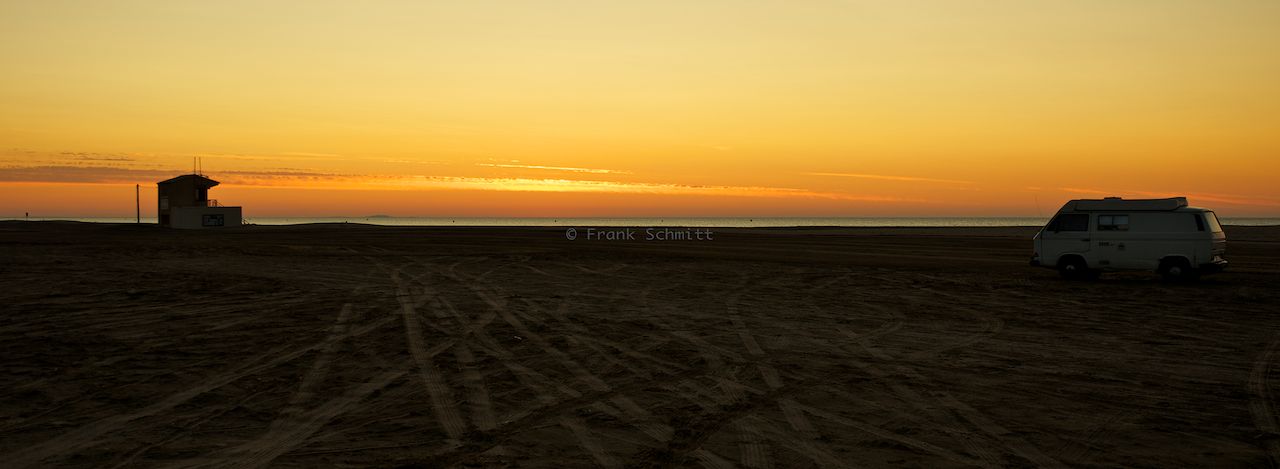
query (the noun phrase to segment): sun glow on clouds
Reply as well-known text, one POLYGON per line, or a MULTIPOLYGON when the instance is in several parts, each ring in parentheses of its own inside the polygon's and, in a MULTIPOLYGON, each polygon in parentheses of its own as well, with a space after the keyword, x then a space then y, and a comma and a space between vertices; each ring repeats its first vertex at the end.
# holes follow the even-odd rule
MULTIPOLYGON (((338 190, 450 190, 519 192, 603 193, 735 197, 806 198, 852 201, 883 202, 923 202, 918 199, 872 194, 856 194, 789 187, 681 184, 657 182, 632 182, 566 178, 399 175, 366 175, 297 171, 236 171, 217 172, 209 175, 228 186, 338 190)), ((161 180, 183 172, 175 169, 163 169, 93 166, 42 165, 0 167, 0 182, 29 183, 131 184, 161 180)), ((616 170, 527 165, 479 163, 478 166, 565 171, 593 174, 631 174, 616 170)))
POLYGON ((895 202, 908 200, 895 197, 822 192, 794 188, 747 186, 686 185, 662 183, 644 183, 567 179, 442 177, 441 177, 418 176, 405 178, 371 178, 365 183, 373 187, 396 187, 430 189, 455 189, 542 192, 600 192, 607 193, 752 197, 797 197, 886 202, 895 202))
POLYGON ((344 190, 456 190, 518 192, 602 193, 625 194, 680 195, 734 197, 800 198, 816 198, 836 200, 882 202, 920 202, 920 200, 880 195, 816 191, 797 188, 757 186, 701 185, 643 182, 625 182, 584 179, 495 177, 441 176, 412 175, 400 176, 276 176, 255 179, 252 175, 230 175, 222 180, 243 185, 268 185, 274 187, 289 187, 344 190))

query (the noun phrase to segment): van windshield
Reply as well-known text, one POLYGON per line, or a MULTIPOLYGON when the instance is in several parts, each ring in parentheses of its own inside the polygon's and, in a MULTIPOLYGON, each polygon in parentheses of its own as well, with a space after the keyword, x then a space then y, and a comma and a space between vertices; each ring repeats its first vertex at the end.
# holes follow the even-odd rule
POLYGON ((1214 212, 1208 211, 1203 213, 1208 224, 1211 232, 1222 232, 1223 230, 1214 212))
POLYGON ((1065 231, 1089 231, 1089 214, 1059 214, 1046 226, 1047 230, 1052 232, 1065 231))

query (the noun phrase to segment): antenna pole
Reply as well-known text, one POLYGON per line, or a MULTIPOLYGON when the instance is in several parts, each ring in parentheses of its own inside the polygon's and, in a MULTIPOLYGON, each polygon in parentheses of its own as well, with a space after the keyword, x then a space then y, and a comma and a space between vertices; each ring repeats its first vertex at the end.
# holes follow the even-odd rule
POLYGON ((136 223, 140 225, 140 185, 135 183, 135 194, 136 216, 136 223))

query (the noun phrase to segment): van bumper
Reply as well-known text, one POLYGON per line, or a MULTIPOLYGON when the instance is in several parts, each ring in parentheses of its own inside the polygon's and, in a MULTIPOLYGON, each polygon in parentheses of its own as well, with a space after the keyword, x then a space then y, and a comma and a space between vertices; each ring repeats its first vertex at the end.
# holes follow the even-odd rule
POLYGON ((1226 269, 1229 264, 1228 261, 1220 257, 1216 257, 1210 262, 1199 266, 1200 270, 1205 273, 1209 273, 1220 272, 1226 269))

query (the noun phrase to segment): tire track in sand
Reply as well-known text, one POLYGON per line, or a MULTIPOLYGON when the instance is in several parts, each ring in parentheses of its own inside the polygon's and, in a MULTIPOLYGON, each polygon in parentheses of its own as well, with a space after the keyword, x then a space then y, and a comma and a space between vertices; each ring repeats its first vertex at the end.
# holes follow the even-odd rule
MULTIPOLYGON (((934 288, 922 287, 916 287, 916 291, 921 291, 949 299, 946 304, 948 308, 963 311, 983 320, 985 324, 981 331, 970 334, 950 344, 944 344, 934 348, 905 355, 909 359, 918 359, 925 358, 952 350, 969 346, 997 335, 1003 330, 1004 321, 993 314, 959 304, 965 301, 972 301, 972 298, 940 291, 934 288)), ((937 279, 936 277, 920 274, 916 275, 931 279, 937 279)))
MULTIPOLYGON (((1016 436, 1012 432, 956 398, 949 393, 940 389, 931 392, 937 401, 980 430, 1004 445, 1015 454, 1041 467, 1065 467, 1061 462, 1043 453, 1036 447, 1016 436)), ((890 355, 873 346, 867 341, 853 339, 865 351, 876 359, 897 364, 892 367, 899 375, 923 385, 932 385, 931 380, 913 368, 907 366, 890 355)), ((874 364, 862 364, 870 370, 879 369, 874 364)), ((914 397, 909 400, 925 404, 914 397)), ((900 391, 907 388, 901 386, 896 389, 900 391)), ((920 396, 912 391, 910 396, 920 396)))
POLYGON ((217 373, 194 386, 173 394, 139 410, 115 415, 89 423, 44 442, 29 446, 2 458, 11 469, 31 466, 56 456, 64 456, 94 445, 101 436, 129 426, 137 420, 170 410, 198 396, 236 381, 247 376, 290 362, 312 351, 323 347, 332 341, 364 335, 393 321, 396 317, 389 315, 365 325, 348 330, 343 336, 287 351, 291 345, 282 345, 252 357, 232 369, 217 373))
POLYGON ((739 437, 738 444, 742 466, 753 469, 770 469, 774 467, 769 454, 768 440, 764 438, 761 430, 744 418, 737 421, 733 425, 739 437))
MULTIPOLYGON (((735 330, 748 352, 756 362, 756 366, 766 384, 772 392, 779 392, 784 386, 782 378, 748 328, 738 309, 738 303, 752 285, 752 281, 744 276, 742 284, 725 298, 726 311, 735 330)), ((820 465, 828 465, 834 461, 838 467, 844 465, 837 459, 828 458, 829 454, 824 445, 817 442, 820 434, 799 407, 797 402, 789 396, 779 396, 776 402, 789 426, 815 443, 806 443, 813 450, 801 452, 820 465)), ((740 445, 745 465, 749 463, 754 467, 772 467, 766 446, 761 450, 758 437, 764 433, 750 418, 738 421, 738 433, 744 437, 740 445)), ((794 442, 789 446, 796 446, 794 442)))
POLYGON ((230 412, 239 408, 244 404, 261 395, 264 391, 258 391, 230 403, 221 406, 212 413, 179 424, 180 430, 171 434, 160 440, 133 450, 123 456, 123 460, 113 463, 111 469, 129 468, 139 466, 133 461, 151 451, 183 438, 191 436, 199 427, 230 412))
MULTIPOLYGON (((896 396, 929 416, 931 420, 891 409, 901 417, 954 438, 970 453, 978 457, 975 461, 932 444, 849 419, 811 406, 802 406, 803 410, 820 418, 850 426, 876 437, 893 441, 940 456, 958 464, 997 467, 1003 465, 1001 458, 990 450, 986 442, 978 441, 971 432, 958 430, 940 423, 951 419, 951 415, 927 403, 928 399, 902 383, 892 380, 892 376, 875 365, 851 358, 850 363, 883 382, 896 396)), ((843 326, 837 326, 836 330, 862 347, 869 347, 877 339, 897 331, 905 325, 904 315, 897 309, 868 302, 865 298, 861 301, 854 301, 853 305, 862 309, 872 310, 887 319, 874 329, 864 333, 856 333, 843 326)), ((806 306, 815 310, 821 310, 811 294, 805 301, 806 306)), ((831 348, 832 344, 811 338, 818 345, 831 348)))
POLYGON ((1251 395, 1249 403, 1249 408, 1257 429, 1263 432, 1265 441, 1263 445, 1268 456, 1272 467, 1280 467, 1280 426, 1277 422, 1269 379, 1273 362, 1273 357, 1280 343, 1280 336, 1270 342, 1265 350, 1254 363, 1249 378, 1247 386, 1251 395))
MULTIPOLYGON (((715 345, 691 331, 679 330, 666 322, 657 319, 655 315, 655 306, 649 298, 652 288, 645 288, 636 295, 645 310, 649 312, 646 316, 649 321, 655 328, 660 329, 666 334, 692 345, 713 373, 711 377, 716 383, 721 392, 732 401, 736 401, 746 398, 742 390, 750 388, 736 381, 734 371, 727 366, 726 358, 735 362, 748 362, 746 358, 738 352, 715 345)), ((709 392, 702 393, 718 403, 719 397, 714 396, 709 392)), ((705 407, 706 403, 696 399, 689 399, 695 404, 705 407)))
MULTIPOLYGON (((928 404, 930 400, 906 385, 893 380, 893 375, 883 370, 877 365, 853 359, 852 364, 880 379, 899 397, 932 417, 937 422, 952 420, 951 415, 957 416, 1008 446, 1010 451, 1043 467, 1062 467, 1060 463, 1019 438, 1010 436, 1010 432, 944 391, 931 392, 949 413, 928 404)), ((903 315, 895 309, 864 301, 857 301, 857 306, 875 310, 889 317, 887 321, 871 331, 859 334, 842 327, 835 328, 843 335, 864 351, 879 360, 895 363, 895 370, 899 375, 923 384, 930 383, 926 377, 907 365, 900 359, 889 355, 873 345, 875 339, 899 330, 905 323, 903 315)), ((991 451, 990 443, 977 440, 972 432, 963 431, 936 423, 928 426, 954 437, 971 453, 979 457, 982 462, 976 463, 988 467, 1005 465, 1001 457, 991 451)), ((909 355, 905 358, 918 359, 973 344, 990 337, 1001 331, 1004 323, 1000 319, 969 308, 962 309, 987 320, 985 329, 958 341, 909 355)), ((890 283, 902 283, 870 274, 871 279, 883 280, 890 283)), ((808 301, 809 307, 817 307, 813 301, 808 301)), ((921 288, 928 291, 946 295, 927 288, 921 288)))
MULTIPOLYGON (((266 433, 257 439, 218 453, 214 458, 216 465, 228 465, 232 467, 260 467, 301 445, 317 431, 334 418, 347 412, 370 393, 385 388, 391 382, 382 382, 381 378, 396 379, 407 372, 403 370, 390 371, 353 390, 346 396, 333 399, 303 414, 300 405, 312 397, 312 388, 322 381, 327 372, 337 347, 347 328, 347 322, 352 310, 349 302, 343 308, 336 323, 331 330, 330 337, 335 339, 322 349, 315 362, 277 420, 273 421, 266 433)), ((446 341, 425 352, 432 357, 452 346, 453 341, 446 341)))
MULTIPOLYGON (((957 464, 996 467, 1002 465, 1000 458, 989 450, 985 442, 976 441, 971 432, 960 431, 896 409, 887 409, 908 420, 956 438, 968 451, 979 458, 974 459, 951 452, 933 444, 871 425, 855 421, 812 406, 795 405, 794 412, 804 412, 826 420, 846 425, 878 438, 897 442, 906 446, 937 455, 957 464)), ((903 315, 896 309, 862 301, 854 304, 872 310, 888 318, 874 329, 862 334, 855 333, 843 327, 837 327, 838 331, 862 343, 869 344, 876 339, 900 330, 905 323, 903 315)), ((937 420, 949 420, 948 415, 925 403, 926 399, 907 386, 890 380, 890 376, 874 366, 851 358, 851 363, 883 381, 901 398, 937 420)), ((837 349, 841 347, 815 337, 808 337, 814 344, 827 349, 837 349)), ((811 294, 803 300, 807 307, 819 314, 821 309, 811 294)), ((776 325, 788 330, 798 337, 806 336, 783 321, 776 325)), ((840 279, 849 279, 854 275, 844 275, 840 279)), ((787 441, 782 436, 779 441, 787 441)), ((829 282, 827 287, 835 283, 829 282)))
MULTIPOLYGON (((308 415, 303 413, 302 405, 314 397, 313 388, 324 380, 339 346, 346 336, 353 314, 353 304, 344 303, 322 347, 312 365, 304 375, 300 384, 276 418, 268 426, 267 432, 260 438, 232 449, 219 452, 222 456, 214 458, 218 465, 227 465, 239 467, 255 467, 267 464, 275 458, 301 444, 322 425, 350 409, 325 409, 335 405, 336 399, 311 411, 308 415), (338 411, 321 420, 310 417, 327 411, 338 411)), ((351 291, 353 296, 368 286, 369 277, 379 268, 375 266, 370 268, 351 291)))
MULTIPOLYGON (((449 333, 457 339, 453 352, 462 376, 462 383, 467 395, 466 401, 469 405, 471 421, 479 431, 489 431, 497 427, 497 420, 484 378, 476 365, 474 353, 469 342, 473 339, 479 340, 481 347, 501 347, 482 330, 490 323, 497 314, 489 314, 471 322, 461 315, 442 293, 423 280, 430 273, 431 265, 405 257, 412 262, 429 270, 419 275, 408 275, 411 282, 423 289, 424 303, 440 321, 453 323, 454 332, 449 333)), ((456 262, 445 269, 452 271, 465 260, 456 262)))
MULTIPOLYGON (((746 399, 745 395, 718 394, 700 383, 695 379, 692 378, 662 386, 668 392, 699 407, 706 416, 720 413, 733 405, 746 399)), ((773 467, 768 457, 767 439, 763 438, 759 430, 753 426, 743 424, 744 420, 740 419, 729 425, 740 436, 739 447, 741 466, 751 468, 773 467)), ((693 455, 703 467, 710 469, 732 469, 739 465, 705 448, 700 447, 692 451, 693 455)), ((752 389, 754 395, 763 396, 765 392, 752 389)))
MULTIPOLYGON (((382 372, 370 381, 355 387, 343 395, 330 400, 312 411, 302 414, 290 419, 291 425, 277 427, 258 439, 193 461, 185 461, 173 464, 169 467, 216 467, 253 468, 265 466, 281 455, 303 443, 315 432, 338 416, 344 414, 371 394, 382 389, 408 373, 405 369, 382 372)), ((442 344, 438 349, 448 348, 442 344)))
MULTIPOLYGON (((533 391, 542 409, 555 408, 557 401, 550 389, 555 389, 573 398, 581 398, 582 394, 549 377, 515 362, 511 351, 504 347, 485 332, 484 327, 500 313, 510 314, 505 307, 505 301, 491 295, 476 284, 482 277, 473 277, 474 281, 468 281, 456 268, 466 260, 453 263, 441 272, 442 276, 473 292, 491 308, 480 320, 472 322, 465 319, 443 295, 437 295, 436 314, 442 318, 451 317, 457 321, 463 340, 474 337, 480 342, 480 348, 492 356, 511 372, 522 385, 533 391)), ((571 415, 560 415, 555 420, 562 427, 570 431, 583 449, 601 466, 609 468, 621 467, 616 459, 608 453, 579 417, 571 415)), ((518 412, 503 419, 503 425, 525 419, 538 412, 537 408, 526 411, 518 412)), ((424 274, 413 279, 430 292, 429 286, 419 280, 424 274)), ((491 450, 506 452, 502 445, 495 445, 491 450)), ((472 388, 477 392, 483 390, 483 380, 478 380, 479 388, 472 388)), ((499 429, 494 417, 495 425, 489 431, 499 429)), ((486 390, 483 399, 487 404, 488 398, 486 390)), ((473 404, 480 402, 478 396, 473 404)), ((487 411, 492 414, 492 407, 487 411)), ((527 337, 533 334, 525 333, 527 337)), ((432 266, 422 264, 428 268, 432 266)))
POLYGON ((927 358, 953 350, 963 348, 994 336, 1000 333, 1003 329, 1005 324, 1003 320, 997 317, 987 317, 984 329, 979 332, 971 334, 957 341, 922 351, 907 354, 904 358, 911 360, 917 360, 927 358))
MULTIPOLYGON (((647 363, 653 365, 664 373, 673 374, 683 371, 687 371, 689 367, 642 352, 624 344, 598 335, 579 323, 571 321, 567 312, 570 303, 566 300, 561 302, 560 306, 556 308, 543 308, 535 302, 529 299, 524 299, 524 303, 531 308, 537 309, 551 317, 563 326, 575 334, 567 336, 576 340, 600 354, 603 359, 619 363, 619 367, 627 369, 633 373, 647 377, 652 376, 649 372, 613 358, 610 353, 600 346, 614 349, 637 363, 647 363)), ((579 296, 579 291, 564 296, 571 297, 579 296)))
MULTIPOLYGON (((478 276, 466 278, 454 269, 443 273, 474 293, 505 321, 524 337, 565 368, 594 393, 610 395, 608 400, 630 419, 629 423, 654 440, 665 442, 671 439, 674 431, 670 426, 657 422, 653 415, 624 394, 619 392, 566 353, 560 350, 539 334, 530 329, 511 310, 506 300, 492 283, 478 276)), ((580 445, 599 464, 606 467, 621 467, 617 459, 604 448, 587 429, 585 422, 574 416, 561 416, 556 419, 560 425, 574 434, 580 445)), ((537 392, 537 398, 543 407, 554 405, 556 400, 548 391, 546 387, 535 384, 534 380, 547 381, 546 377, 523 366, 513 367, 509 360, 509 351, 504 351, 506 356, 500 358, 524 385, 537 392)), ((621 415, 602 402, 598 401, 591 405, 608 414, 621 415)), ((580 397, 581 393, 560 385, 555 387, 573 397, 580 397)), ((561 307, 567 307, 569 301, 566 297, 561 307)))
POLYGON ((1057 453, 1059 460, 1071 461, 1075 465, 1083 466, 1091 464, 1098 449, 1098 442, 1107 441, 1114 432, 1117 426, 1130 416, 1130 412, 1122 411, 1112 415, 1089 427, 1083 433, 1080 441, 1064 443, 1057 453))
MULTIPOLYGON (((539 411, 558 407, 557 400, 550 389, 554 388, 576 399, 581 399, 583 395, 562 384, 524 366, 512 363, 504 359, 503 361, 522 385, 534 392, 534 397, 542 407, 521 412, 503 419, 503 426, 528 419, 539 411)), ((565 414, 555 417, 557 424, 570 431, 583 449, 602 467, 611 468, 621 467, 616 458, 609 454, 591 432, 587 429, 586 424, 581 418, 571 414, 565 414)), ((501 445, 495 445, 492 449, 501 449, 501 445)))
POLYGON ((327 374, 334 355, 348 326, 347 322, 352 313, 352 303, 345 303, 342 308, 326 340, 327 344, 321 349, 311 368, 305 373, 297 391, 290 398, 281 412, 279 417, 268 426, 273 429, 285 423, 285 421, 302 412, 301 405, 313 397, 312 389, 324 379, 327 374))
POLYGON ((803 410, 818 417, 853 428, 885 440, 893 441, 921 451, 939 456, 952 462, 964 465, 983 465, 982 461, 967 457, 930 443, 910 437, 885 430, 875 426, 844 417, 829 411, 810 406, 801 405, 803 410))
MULTIPOLYGON (((654 315, 655 306, 650 299, 652 287, 647 287, 636 294, 645 310, 651 324, 672 336, 693 345, 712 372, 708 378, 716 382, 716 386, 721 392, 717 393, 690 377, 662 388, 700 407, 706 415, 722 414, 726 408, 748 401, 749 397, 744 391, 750 390, 757 396, 762 396, 766 393, 737 382, 733 372, 726 366, 725 357, 738 363, 759 360, 755 354, 750 361, 739 352, 716 346, 694 332, 675 329, 672 325, 656 319, 654 315)), ((773 467, 768 451, 768 441, 763 437, 760 429, 746 420, 737 419, 724 426, 734 430, 739 436, 740 464, 746 467, 764 468, 773 467)), ((733 463, 705 448, 697 447, 692 450, 692 455, 705 467, 735 467, 733 463)), ((746 277, 736 287, 745 290, 746 277)), ((717 431, 722 427, 712 427, 709 431, 717 431)), ((750 341, 755 344, 754 338, 747 334, 750 341)), ((740 331, 733 331, 742 339, 740 331)))
POLYGON ((694 455, 702 466, 708 469, 733 469, 737 466, 727 459, 707 449, 699 449, 694 452, 694 455))
POLYGON ((478 430, 489 431, 497 427, 497 421, 487 388, 477 366, 473 352, 465 342, 460 342, 454 348, 455 356, 461 368, 463 384, 467 391, 467 400, 470 404, 472 420, 478 430))
MULTIPOLYGON (((945 391, 938 390, 933 393, 940 403, 949 408, 966 421, 1003 444, 1015 454, 1042 467, 1064 467, 1061 462, 1045 454, 1025 440, 1015 436, 1010 431, 945 391)), ((925 291, 948 299, 950 307, 963 310, 987 321, 986 326, 983 331, 969 335, 961 340, 932 349, 907 355, 908 359, 926 358, 935 354, 974 344, 998 334, 1003 328, 1004 322, 999 318, 972 308, 962 306, 957 302, 967 300, 962 296, 926 287, 916 287, 917 290, 925 291)), ((930 384, 931 380, 903 362, 882 351, 865 341, 857 341, 863 349, 877 359, 898 363, 893 368, 901 375, 922 384, 930 384)), ((926 278, 935 279, 924 274, 917 274, 926 278)))
POLYGON ((418 370, 418 375, 426 387, 431 405, 443 429, 451 440, 460 440, 466 432, 467 427, 460 415, 451 391, 439 369, 434 365, 433 356, 428 354, 421 328, 421 323, 413 299, 398 270, 391 273, 392 279, 396 285, 396 297, 399 302, 409 350, 418 370))
MULTIPOLYGON (((424 296, 432 299, 426 303, 439 320, 453 322, 455 331, 452 335, 456 337, 458 342, 454 349, 454 355, 462 375, 462 380, 467 396, 466 400, 469 405, 471 421, 478 430, 487 432, 497 427, 498 423, 488 389, 477 365, 471 342, 474 339, 482 350, 489 349, 502 349, 501 345, 484 331, 485 327, 496 317, 496 313, 488 312, 478 319, 470 320, 462 315, 444 295, 421 279, 430 273, 432 266, 406 257, 411 261, 428 269, 425 273, 411 277, 411 281, 415 283, 424 290, 424 296)), ((466 260, 456 262, 446 268, 446 272, 456 272, 456 267, 466 260)))
MULTIPOLYGON (((569 355, 553 346, 545 338, 531 330, 518 318, 502 305, 498 313, 509 324, 547 354, 557 360, 562 366, 570 371, 577 379, 585 384, 595 392, 611 392, 613 388, 602 379, 594 375, 569 355)), ((665 442, 670 439, 674 430, 667 425, 655 422, 652 414, 645 410, 628 397, 620 394, 616 394, 610 398, 613 403, 635 421, 630 422, 647 435, 656 440, 665 442)))
MULTIPOLYGON (((499 315, 493 305, 478 319, 468 322, 445 296, 436 296, 443 313, 458 320, 463 331, 461 339, 475 339, 474 346, 497 360, 499 364, 506 368, 523 384, 536 393, 535 399, 542 403, 553 404, 557 401, 554 393, 546 389, 553 389, 572 398, 580 398, 582 394, 566 386, 561 382, 520 364, 514 360, 514 354, 485 331, 485 327, 499 315)), ((460 278, 455 267, 465 261, 458 261, 441 272, 444 278, 459 284, 462 288, 470 290, 475 286, 460 278)), ((506 416, 501 420, 500 425, 524 418, 535 410, 527 410, 506 416)), ((477 295, 488 301, 488 296, 477 295)))

